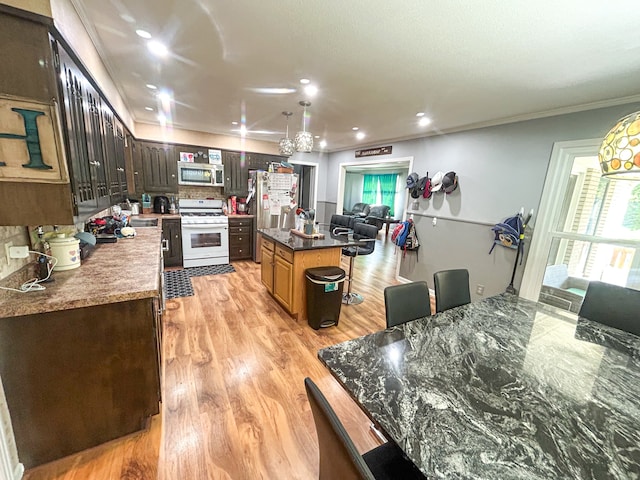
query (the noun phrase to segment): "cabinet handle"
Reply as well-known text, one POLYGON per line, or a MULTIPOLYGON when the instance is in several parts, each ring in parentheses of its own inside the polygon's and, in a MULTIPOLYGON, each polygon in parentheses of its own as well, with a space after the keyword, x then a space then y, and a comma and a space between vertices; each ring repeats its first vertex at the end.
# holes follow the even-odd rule
POLYGON ((134 171, 134 175, 138 175, 139 174, 138 171, 134 171))
POLYGON ((165 251, 169 251, 169 246, 168 241, 167 239, 163 239, 162 242, 162 250, 165 251))
POLYGON ((124 168, 120 167, 119 168, 118 166, 117 171, 122 172, 126 171, 125 170, 124 168))
POLYGON ((89 164, 94 166, 98 167, 100 166, 100 162, 98 161, 89 161, 89 164))
POLYGON ((174 178, 175 178, 176 175, 175 174, 171 174, 171 177, 174 178))
POLYGON ((241 241, 242 241, 242 237, 238 237, 238 240, 241 241))

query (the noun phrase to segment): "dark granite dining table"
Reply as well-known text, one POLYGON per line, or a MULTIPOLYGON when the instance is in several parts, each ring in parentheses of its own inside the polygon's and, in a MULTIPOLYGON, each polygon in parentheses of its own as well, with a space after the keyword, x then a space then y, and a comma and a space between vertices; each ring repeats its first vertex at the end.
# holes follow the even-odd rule
POLYGON ((396 442, 428 478, 480 479, 640 479, 640 338, 551 307, 507 294, 502 294, 320 350, 317 356, 388 438, 396 442))

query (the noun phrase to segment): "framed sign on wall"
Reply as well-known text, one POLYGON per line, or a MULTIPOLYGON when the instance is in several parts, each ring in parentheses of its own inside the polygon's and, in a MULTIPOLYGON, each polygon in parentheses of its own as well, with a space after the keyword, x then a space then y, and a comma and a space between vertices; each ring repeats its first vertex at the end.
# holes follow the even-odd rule
POLYGON ((22 182, 59 183, 68 183, 69 179, 63 145, 57 107, 55 103, 48 104, 20 98, 0 95, 0 181, 22 182))

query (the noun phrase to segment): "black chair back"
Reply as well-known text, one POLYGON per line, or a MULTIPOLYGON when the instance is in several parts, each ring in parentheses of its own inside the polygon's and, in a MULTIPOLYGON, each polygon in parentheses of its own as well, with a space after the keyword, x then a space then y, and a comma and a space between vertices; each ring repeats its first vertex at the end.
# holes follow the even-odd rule
POLYGON ((385 288, 384 292, 386 323, 387 328, 431 315, 431 310, 428 284, 424 281, 419 281, 403 284, 390 286, 385 288))
POLYGON ((351 232, 353 224, 352 218, 346 215, 332 214, 330 221, 330 232, 332 233, 351 232))
POLYGON ((588 286, 583 303, 578 316, 640 336, 640 291, 597 281, 591 281, 588 286))
POLYGON ((452 308, 470 303, 469 276, 468 270, 464 269, 452 269, 434 273, 434 280, 436 303, 436 312, 442 312, 452 308))
POLYGON ((315 423, 319 446, 319 480, 326 480, 345 479, 343 480, 357 479, 376 480, 362 457, 358 452, 351 439, 329 403, 322 393, 310 378, 305 378, 305 386, 315 423))
POLYGON ((364 223, 356 223, 353 227, 353 236, 354 240, 366 240, 359 246, 343 247, 342 253, 347 256, 358 256, 371 254, 375 249, 375 239, 377 238, 378 230, 375 226, 364 223))

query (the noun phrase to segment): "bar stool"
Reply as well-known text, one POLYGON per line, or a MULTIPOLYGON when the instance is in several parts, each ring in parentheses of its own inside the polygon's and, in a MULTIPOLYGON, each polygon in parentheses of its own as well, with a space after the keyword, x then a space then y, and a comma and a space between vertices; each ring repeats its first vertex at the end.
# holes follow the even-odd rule
POLYGON ((343 255, 350 257, 349 271, 347 280, 348 284, 348 290, 343 295, 342 303, 349 305, 361 304, 364 300, 362 295, 351 291, 352 285, 354 261, 357 256, 372 254, 375 248, 375 242, 378 232, 377 226, 364 223, 356 223, 353 227, 353 239, 364 243, 362 245, 345 247, 341 250, 343 255))

